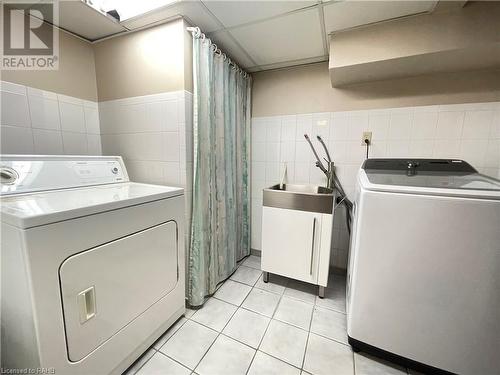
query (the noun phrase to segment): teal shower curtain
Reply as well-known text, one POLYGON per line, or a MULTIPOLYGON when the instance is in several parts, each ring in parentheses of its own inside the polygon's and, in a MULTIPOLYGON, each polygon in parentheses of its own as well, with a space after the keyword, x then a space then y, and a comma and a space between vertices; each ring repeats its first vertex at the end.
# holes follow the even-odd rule
POLYGON ((198 29, 193 36, 194 113, 193 120, 194 149, 192 218, 191 239, 188 256, 187 296, 189 305, 193 307, 201 306, 204 302, 205 297, 215 292, 217 284, 227 278, 236 269, 236 262, 250 253, 250 190, 249 186, 250 138, 250 119, 251 77, 232 64, 198 29))

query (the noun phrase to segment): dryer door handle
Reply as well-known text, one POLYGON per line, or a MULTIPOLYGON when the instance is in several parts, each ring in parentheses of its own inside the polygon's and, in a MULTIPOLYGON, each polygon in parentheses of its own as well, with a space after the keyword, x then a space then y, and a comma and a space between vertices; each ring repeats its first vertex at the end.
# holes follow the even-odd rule
POLYGON ((78 302, 79 311, 80 319, 80 323, 83 324, 94 317, 95 317, 96 313, 95 287, 93 286, 79 293, 77 298, 78 302))

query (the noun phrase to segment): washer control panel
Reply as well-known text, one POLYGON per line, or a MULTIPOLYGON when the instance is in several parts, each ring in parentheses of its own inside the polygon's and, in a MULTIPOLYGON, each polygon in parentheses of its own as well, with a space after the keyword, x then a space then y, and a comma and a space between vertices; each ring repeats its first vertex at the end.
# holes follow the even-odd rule
POLYGON ((59 156, 5 155, 0 158, 0 183, 2 195, 15 194, 57 189, 71 188, 96 185, 125 182, 129 181, 125 166, 121 157, 107 156, 88 157, 84 156, 59 156))

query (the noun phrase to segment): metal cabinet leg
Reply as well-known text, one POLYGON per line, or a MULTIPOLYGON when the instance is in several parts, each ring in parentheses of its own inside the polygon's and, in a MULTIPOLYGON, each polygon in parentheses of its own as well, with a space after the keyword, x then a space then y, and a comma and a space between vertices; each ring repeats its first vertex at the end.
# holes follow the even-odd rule
POLYGON ((268 283, 269 279, 269 273, 267 272, 263 272, 263 281, 264 283, 268 283))
POLYGON ((318 294, 319 298, 324 298, 325 294, 325 287, 321 286, 319 286, 318 290, 318 294))

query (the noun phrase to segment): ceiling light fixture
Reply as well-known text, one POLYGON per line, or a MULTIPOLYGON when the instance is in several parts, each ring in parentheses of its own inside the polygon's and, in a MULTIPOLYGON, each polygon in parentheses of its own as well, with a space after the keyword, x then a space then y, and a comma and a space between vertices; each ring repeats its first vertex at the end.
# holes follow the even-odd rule
POLYGON ((104 0, 81 0, 101 12, 109 14, 121 22, 156 9, 160 8, 177 1, 178 0, 104 0))

